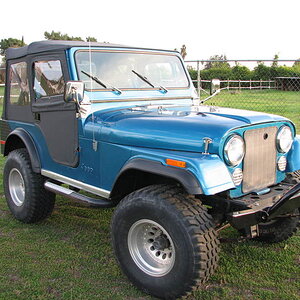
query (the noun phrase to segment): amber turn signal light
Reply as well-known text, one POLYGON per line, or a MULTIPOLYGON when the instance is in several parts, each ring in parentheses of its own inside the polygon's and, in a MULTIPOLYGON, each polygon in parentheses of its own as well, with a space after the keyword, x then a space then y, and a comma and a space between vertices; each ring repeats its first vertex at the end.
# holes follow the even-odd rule
POLYGON ((176 160, 170 159, 166 159, 166 164, 172 166, 183 168, 186 168, 186 162, 176 160))

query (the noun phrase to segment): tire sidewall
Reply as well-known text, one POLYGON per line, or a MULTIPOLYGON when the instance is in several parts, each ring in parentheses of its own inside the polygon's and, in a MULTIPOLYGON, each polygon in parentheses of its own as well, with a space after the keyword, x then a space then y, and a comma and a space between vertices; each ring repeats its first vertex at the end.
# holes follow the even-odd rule
POLYGON ((184 289, 183 283, 189 281, 194 272, 194 253, 191 240, 182 223, 182 219, 179 215, 169 203, 146 201, 142 199, 135 199, 135 202, 129 207, 122 207, 115 216, 112 224, 113 242, 116 256, 124 272, 138 287, 147 292, 158 296, 165 295, 177 294, 184 289), (128 248, 128 232, 133 224, 142 219, 148 219, 157 223, 163 227, 167 231, 173 242, 175 250, 175 261, 173 267, 166 275, 159 277, 149 275, 142 271, 135 263, 132 258, 128 248), (123 245, 122 249, 119 245, 123 245))
POLYGON ((17 219, 23 221, 27 219, 31 212, 32 202, 34 198, 30 197, 32 191, 31 174, 32 171, 30 165, 28 165, 26 161, 22 156, 18 150, 15 150, 10 153, 4 167, 4 177, 3 179, 5 196, 9 208, 15 217, 17 219), (23 203, 19 206, 16 205, 12 199, 9 187, 9 175, 12 169, 16 168, 21 174, 23 178, 25 189, 25 198, 23 203))

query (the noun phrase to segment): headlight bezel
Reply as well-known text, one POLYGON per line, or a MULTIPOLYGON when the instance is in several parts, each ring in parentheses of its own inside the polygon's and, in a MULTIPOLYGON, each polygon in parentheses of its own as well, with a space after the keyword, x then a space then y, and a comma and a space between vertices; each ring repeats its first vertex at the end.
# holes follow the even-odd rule
POLYGON ((286 125, 284 125, 280 127, 277 133, 276 140, 276 145, 278 152, 283 153, 288 153, 292 146, 294 138, 293 137, 293 133, 290 127, 286 125), (285 140, 284 135, 285 135, 288 134, 290 135, 290 140, 288 146, 282 145, 282 140, 285 140), (286 133, 287 132, 289 133, 286 133))
POLYGON ((227 141, 225 143, 223 153, 224 151, 224 157, 226 162, 229 166, 234 167, 238 166, 243 160, 245 155, 245 144, 244 140, 240 135, 236 134, 232 134, 232 135, 228 137, 227 141), (239 156, 238 154, 238 159, 233 159, 232 154, 229 152, 232 151, 232 148, 231 148, 233 144, 237 139, 240 142, 242 142, 242 151, 239 156))

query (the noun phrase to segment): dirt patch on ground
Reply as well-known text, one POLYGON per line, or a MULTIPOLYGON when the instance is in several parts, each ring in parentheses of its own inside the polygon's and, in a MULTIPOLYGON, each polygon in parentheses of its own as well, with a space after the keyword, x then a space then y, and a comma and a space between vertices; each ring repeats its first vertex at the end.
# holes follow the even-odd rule
POLYGON ((22 279, 16 274, 9 274, 8 277, 9 280, 13 282, 18 282, 22 279))
POLYGON ((15 236, 16 235, 12 232, 4 232, 0 230, 0 237, 7 237, 11 238, 15 236))
POLYGON ((46 293, 53 296, 57 299, 61 299, 62 297, 62 295, 60 291, 51 287, 48 287, 46 291, 48 292, 46 293))
POLYGON ((5 210, 0 209, 0 218, 3 218, 9 214, 9 212, 5 210))

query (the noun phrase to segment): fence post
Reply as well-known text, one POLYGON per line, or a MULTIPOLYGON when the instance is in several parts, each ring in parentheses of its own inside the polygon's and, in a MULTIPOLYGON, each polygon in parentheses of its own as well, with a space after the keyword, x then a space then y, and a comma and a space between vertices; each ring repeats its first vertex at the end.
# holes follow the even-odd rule
POLYGON ((241 80, 239 78, 239 93, 241 90, 241 80))
POLYGON ((200 83, 201 85, 200 80, 200 68, 199 61, 197 61, 197 90, 199 98, 200 100, 200 94, 201 90, 200 83))
POLYGON ((262 90, 262 79, 260 79, 260 90, 262 90))

